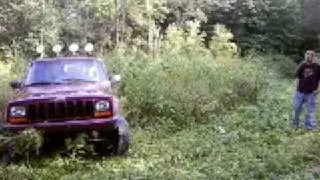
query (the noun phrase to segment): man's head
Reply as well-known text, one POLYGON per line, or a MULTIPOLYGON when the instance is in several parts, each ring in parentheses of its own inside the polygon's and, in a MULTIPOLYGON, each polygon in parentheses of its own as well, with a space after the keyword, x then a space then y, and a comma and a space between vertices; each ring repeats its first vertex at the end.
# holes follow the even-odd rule
POLYGON ((316 55, 315 51, 311 50, 307 50, 309 51, 306 51, 305 56, 305 60, 308 62, 306 63, 311 63, 315 62, 316 56, 316 55))

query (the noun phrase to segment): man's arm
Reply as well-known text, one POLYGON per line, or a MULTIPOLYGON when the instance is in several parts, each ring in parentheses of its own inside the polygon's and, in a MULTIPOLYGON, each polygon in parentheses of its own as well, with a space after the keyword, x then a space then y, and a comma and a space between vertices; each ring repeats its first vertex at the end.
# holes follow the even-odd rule
POLYGON ((320 65, 318 64, 317 72, 318 76, 318 87, 316 91, 313 93, 318 94, 319 94, 320 90, 320 65))
POLYGON ((299 79, 303 78, 303 74, 302 74, 304 66, 304 62, 302 63, 298 66, 298 67, 295 72, 295 78, 299 79))
POLYGON ((320 90, 320 83, 319 81, 318 87, 314 92, 314 94, 319 94, 320 90))

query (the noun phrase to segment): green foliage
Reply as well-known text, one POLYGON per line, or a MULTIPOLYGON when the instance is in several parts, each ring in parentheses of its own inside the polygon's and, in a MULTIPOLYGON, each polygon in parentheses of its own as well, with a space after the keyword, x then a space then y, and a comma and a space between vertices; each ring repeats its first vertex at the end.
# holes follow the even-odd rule
POLYGON ((285 80, 273 79, 273 76, 268 76, 269 83, 259 95, 257 105, 242 106, 238 111, 231 111, 227 114, 212 117, 208 123, 201 125, 193 124, 178 132, 170 133, 164 128, 168 125, 160 126, 164 129, 150 130, 134 129, 134 140, 128 156, 124 158, 114 157, 97 161, 58 157, 32 162, 30 166, 20 165, 13 165, 1 168, 0 173, 4 179, 93 179, 302 179, 317 179, 317 174, 306 170, 316 166, 306 167, 308 162, 318 163, 318 152, 319 146, 317 133, 296 132, 288 127, 289 121, 287 116, 290 109, 287 105, 290 100, 288 92, 292 89, 292 84, 285 80), (276 99, 284 95, 285 102, 276 99))
POLYGON ((168 55, 167 56, 167 58, 172 57, 177 57, 181 55, 189 55, 190 59, 194 58, 194 55, 198 55, 201 54, 206 56, 209 52, 205 47, 203 41, 204 43, 204 36, 200 31, 200 21, 196 20, 194 21, 189 21, 187 22, 187 26, 183 28, 178 26, 174 25, 169 26, 166 33, 167 34, 163 42, 162 43, 161 50, 162 54, 168 55))
MULTIPOLYGON (((99 53, 103 54, 109 51, 107 62, 111 74, 115 72, 122 74, 123 80, 117 89, 122 105, 122 111, 133 127, 133 144, 126 158, 113 157, 99 160, 84 160, 78 157, 91 149, 86 145, 86 135, 67 140, 66 145, 71 157, 50 157, 8 166, 0 166, 0 179, 186 179, 315 179, 319 173, 306 169, 316 169, 319 159, 319 135, 292 130, 290 126, 293 85, 290 78, 295 68, 293 61, 284 55, 275 55, 277 51, 286 54, 298 54, 303 37, 298 33, 301 28, 301 8, 298 0, 234 0, 192 1, 182 0, 158 1, 150 0, 126 1, 96 0, 18 1, 3 1, 0 7, 0 76, 0 107, 3 114, 4 104, 12 95, 7 82, 21 75, 27 60, 21 57, 34 57, 34 47, 40 42, 43 35, 46 47, 60 41, 66 44, 76 41, 82 44, 88 41, 94 42, 99 53), (253 49, 259 52, 272 52, 266 55, 254 55, 245 58, 236 56, 240 49, 244 52, 249 52, 253 49)), ((15 136, 1 136, 0 150, 5 151, 10 145, 14 154, 28 157, 30 151, 37 151, 43 140, 38 132, 31 130, 15 136)))
POLYGON ((0 78, 1 76, 0 85, 0 92, 7 92, 5 93, 0 93, 0 113, 1 117, 0 118, 0 123, 2 120, 3 115, 5 108, 5 103, 13 96, 13 92, 9 86, 9 82, 12 80, 13 80, 21 75, 20 73, 22 73, 24 69, 23 66, 25 66, 25 63, 20 63, 20 61, 19 60, 12 57, 7 57, 8 62, 3 61, 2 62, 0 58, 0 78))
POLYGON ((300 35, 303 28, 302 13, 301 1, 297 0, 285 0, 281 1, 275 0, 233 0, 235 1, 216 2, 214 6, 208 6, 209 18, 203 29, 209 34, 213 36, 213 25, 217 23, 221 23, 232 29, 232 31, 235 35, 235 41, 242 51, 245 54, 252 49, 264 52, 274 51, 279 53, 285 53, 289 55, 299 54, 305 36, 300 35))
MULTIPOLYGON (((0 46, 11 49, 15 57, 32 58, 36 57, 35 47, 43 41, 48 55, 52 55, 51 48, 53 44, 60 43, 68 45, 72 42, 78 42, 82 44, 92 41, 96 46, 96 51, 101 54, 106 53, 106 50, 115 49, 122 43, 129 45, 136 45, 140 48, 153 52, 161 49, 159 43, 167 30, 173 27, 182 28, 187 26, 190 21, 199 20, 200 33, 204 33, 207 45, 211 38, 216 38, 215 24, 225 24, 235 36, 233 40, 244 54, 252 49, 264 52, 273 51, 298 56, 304 41, 308 41, 308 36, 302 36, 300 32, 303 28, 302 18, 303 8, 299 0, 259 0, 255 1, 249 0, 235 0, 231 1, 215 0, 211 1, 203 0, 195 2, 187 0, 157 0, 138 0, 134 1, 122 0, 96 0, 92 1, 84 0, 79 1, 71 0, 44 1, 36 0, 22 2, 17 0, 11 1, 5 0, 0 7, 1 18, 0 33, 0 46)), ((226 46, 217 42, 217 49, 226 48, 236 52, 235 46, 230 44, 226 46)))
POLYGON ((42 134, 39 132, 33 129, 27 129, 16 135, 0 135, 1 142, 0 145, 0 153, 1 157, 6 154, 6 155, 10 155, 12 157, 21 156, 19 157, 29 158, 31 154, 36 153, 34 154, 38 154, 40 149, 41 148, 43 143, 42 134))
POLYGON ((84 133, 76 135, 76 138, 69 138, 65 139, 65 144, 66 150, 64 151, 68 152, 70 157, 73 158, 77 158, 80 156, 88 155, 89 153, 93 154, 94 152, 93 146, 89 144, 88 143, 88 135, 84 133))
POLYGON ((271 69, 275 71, 280 75, 285 78, 293 78, 297 65, 290 57, 284 55, 278 54, 267 54, 269 55, 264 55, 264 57, 256 57, 257 60, 260 61, 266 66, 271 69))
MULTIPOLYGON (((120 84, 119 91, 125 114, 133 127, 133 143, 126 158, 115 157, 98 160, 85 160, 76 156, 84 153, 86 136, 81 136, 67 142, 67 146, 71 153, 71 157, 50 157, 19 164, 0 167, 0 175, 2 179, 145 179, 298 179, 317 178, 316 165, 319 161, 318 152, 319 147, 318 134, 304 133, 304 131, 295 131, 290 127, 291 101, 291 96, 294 89, 292 82, 286 79, 281 79, 273 68, 265 68, 265 64, 256 62, 268 62, 271 56, 236 59, 217 57, 213 57, 211 52, 201 51, 186 51, 187 47, 180 46, 176 49, 160 55, 156 58, 150 57, 142 52, 137 53, 133 50, 123 49, 114 53, 108 62, 113 71, 117 71, 123 75, 123 84, 120 84)), ((171 37, 180 40, 185 44, 186 38, 171 37)), ((29 139, 38 139, 28 136, 28 142, 32 144, 29 139)), ((198 42, 196 39, 188 42, 198 42)), ((174 32, 181 31, 177 28, 174 32)), ((184 32, 178 35, 184 36, 184 32)))
POLYGON ((210 48, 210 49, 214 56, 217 56, 230 58, 237 54, 238 52, 238 48, 236 44, 230 41, 234 40, 233 39, 233 34, 223 25, 218 24, 218 25, 215 26, 215 30, 214 34, 211 39, 210 48))
MULTIPOLYGON (((262 87, 263 77, 259 67, 249 61, 245 62, 240 59, 234 59, 230 57, 215 57, 201 44, 203 37, 197 34, 197 22, 191 22, 188 29, 183 29, 172 26, 168 29, 167 36, 163 43, 162 53, 152 60, 147 56, 137 56, 134 58, 122 58, 109 60, 109 64, 114 67, 120 68, 125 71, 121 73, 124 78, 121 90, 123 97, 122 104, 129 120, 134 125, 141 126, 163 124, 169 124, 173 128, 181 128, 193 122, 205 122, 215 115, 224 113, 242 104, 249 102, 255 103, 258 94, 262 87), (112 65, 113 62, 118 65, 112 65)), ((134 55, 128 54, 128 57, 134 57, 134 55)))

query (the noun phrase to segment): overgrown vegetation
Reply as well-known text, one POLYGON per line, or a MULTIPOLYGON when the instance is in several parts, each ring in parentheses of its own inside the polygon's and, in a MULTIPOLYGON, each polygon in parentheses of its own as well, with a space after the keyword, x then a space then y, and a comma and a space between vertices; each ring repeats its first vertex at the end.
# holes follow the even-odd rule
POLYGON ((170 132, 162 125, 163 129, 153 130, 134 128, 134 140, 128 156, 121 158, 117 157, 105 158, 101 160, 87 160, 77 157, 64 158, 59 156, 43 158, 36 161, 26 162, 1 168, 0 172, 2 179, 133 179, 315 179, 319 177, 318 166, 319 133, 306 133, 292 130, 288 125, 290 121, 289 117, 290 107, 288 106, 293 88, 291 82, 277 79, 272 74, 268 78, 268 85, 259 95, 257 103, 253 105, 243 105, 236 110, 219 116, 211 117, 206 124, 193 124, 177 132, 170 132))
POLYGON ((8 163, 13 160, 18 158, 25 158, 28 162, 30 158, 30 157, 39 154, 41 148, 43 143, 42 134, 33 129, 28 129, 16 135, 2 134, 0 136, 0 151, 1 163, 8 163))
MULTIPOLYGON (((44 155, 38 158, 32 156, 40 147, 43 141, 41 134, 31 129, 15 136, 0 135, 0 154, 9 151, 24 158, 16 164, 0 165, 0 179, 7 180, 38 179, 204 179, 315 179, 320 177, 319 164, 320 138, 318 132, 307 132, 302 129, 297 131, 291 128, 292 93, 294 92, 293 75, 300 52, 309 47, 307 37, 301 34, 301 29, 305 26, 302 20, 303 9, 301 5, 308 2, 293 0, 235 0, 231 1, 219 0, 208 1, 166 0, 126 1, 118 0, 112 1, 102 0, 86 1, 60 0, 54 1, 40 0, 22 1, 3 1, 0 7, 0 77, 0 111, 3 115, 5 102, 15 93, 9 88, 8 81, 21 77, 29 58, 36 56, 34 49, 39 44, 45 44, 47 56, 51 54, 49 46, 58 43, 69 44, 76 40, 82 45, 87 42, 93 42, 99 55, 105 58, 109 73, 120 73, 124 79, 115 89, 120 98, 123 112, 132 127, 133 143, 127 156, 123 157, 106 157, 102 159, 87 159, 83 156, 92 149, 85 144, 86 135, 66 140, 67 157, 60 154, 44 155)), ((313 47, 317 49, 317 42, 313 47)))
MULTIPOLYGON (((191 26, 187 33, 182 29, 173 26, 169 28, 161 54, 155 57, 149 56, 136 56, 129 51, 114 57, 108 61, 110 65, 117 72, 119 69, 124 78, 121 92, 123 95, 123 105, 131 123, 140 126, 161 124, 182 128, 196 122, 207 122, 213 116, 225 113, 244 103, 248 102, 255 103, 259 92, 261 90, 263 82, 263 73, 259 70, 259 66, 248 60, 237 58, 232 58, 233 49, 221 49, 221 46, 237 46, 230 41, 232 37, 225 38, 225 34, 231 34, 227 31, 223 34, 218 34, 214 37, 216 46, 212 46, 210 50, 206 49, 202 43, 203 39, 198 35, 197 22, 190 23, 191 26), (211 52, 213 51, 219 52, 225 56, 221 56, 211 52)), ((217 31, 221 30, 221 26, 217 26, 217 31)))
MULTIPOLYGON (((288 57, 275 55, 263 56, 255 55, 251 57, 242 58, 235 55, 232 48, 219 48, 223 46, 233 46, 227 29, 217 25, 217 30, 225 33, 217 33, 214 37, 216 45, 208 49, 202 44, 203 37, 198 35, 198 23, 194 20, 186 30, 172 25, 168 30, 160 52, 151 55, 130 47, 123 46, 109 56, 107 63, 110 71, 117 72, 123 76, 123 83, 119 85, 118 91, 123 107, 123 111, 133 128, 133 143, 127 157, 106 157, 102 160, 86 159, 82 156, 88 148, 83 141, 86 137, 80 137, 72 141, 67 141, 67 150, 72 153, 67 157, 57 154, 48 157, 36 158, 7 166, 0 166, 0 178, 5 179, 134 179, 310 179, 318 176, 318 150, 320 146, 317 133, 306 133, 302 130, 296 132, 290 127, 291 109, 291 98, 293 91, 293 85, 290 79, 282 78, 290 73, 291 65, 285 64, 279 70, 279 61, 288 57), (283 74, 277 71, 286 69, 283 74)), ((17 138, 37 146, 24 146, 19 152, 24 152, 30 148, 38 148, 39 143, 33 144, 31 138, 17 137, 17 138)))
POLYGON ((10 88, 9 85, 10 80, 15 80, 13 79, 18 78, 25 66, 26 62, 20 62, 12 57, 7 57, 5 61, 0 58, 0 74, 1 78, 0 83, 0 113, 1 117, 0 118, 0 122, 3 120, 1 119, 3 116, 5 104, 4 103, 10 99, 11 96, 12 98, 13 93, 10 88), (6 92, 7 93, 2 93, 2 92, 6 92))

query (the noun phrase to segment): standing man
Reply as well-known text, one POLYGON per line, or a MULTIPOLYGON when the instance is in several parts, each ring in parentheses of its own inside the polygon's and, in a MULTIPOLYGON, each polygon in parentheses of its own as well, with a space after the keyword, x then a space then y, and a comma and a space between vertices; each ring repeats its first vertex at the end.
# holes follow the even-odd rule
POLYGON ((319 92, 320 69, 320 65, 316 61, 316 52, 309 50, 305 54, 305 61, 300 64, 296 71, 295 75, 298 80, 298 83, 294 98, 294 106, 293 123, 294 127, 299 128, 300 116, 302 109, 303 104, 306 103, 307 111, 305 122, 305 126, 308 130, 312 130, 316 124, 315 120, 316 116, 316 97, 319 92))

